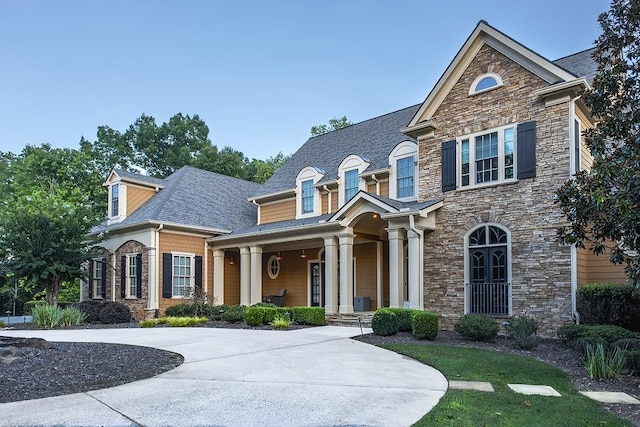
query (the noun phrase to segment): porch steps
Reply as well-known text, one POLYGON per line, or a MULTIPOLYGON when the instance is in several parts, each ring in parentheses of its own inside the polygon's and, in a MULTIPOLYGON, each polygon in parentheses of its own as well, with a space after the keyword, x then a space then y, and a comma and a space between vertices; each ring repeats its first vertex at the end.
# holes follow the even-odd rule
POLYGON ((359 318, 362 322, 362 327, 370 328, 372 319, 374 312, 356 312, 349 314, 332 314, 326 315, 327 324, 335 326, 360 327, 359 318))

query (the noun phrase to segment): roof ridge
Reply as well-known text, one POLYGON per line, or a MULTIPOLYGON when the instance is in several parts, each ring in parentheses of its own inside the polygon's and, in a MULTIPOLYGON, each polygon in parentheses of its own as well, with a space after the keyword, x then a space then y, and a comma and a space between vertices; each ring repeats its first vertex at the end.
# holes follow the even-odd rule
MULTIPOLYGON (((190 165, 184 165, 177 171, 173 173, 177 173, 181 170, 192 170, 201 173, 205 173, 222 177, 226 179, 230 179, 242 182, 244 184, 250 184, 260 186, 261 184, 241 178, 235 177, 217 172, 207 170, 194 167, 190 165)), ((171 176, 174 174, 170 175, 171 176)))
POLYGON ((584 53, 591 50, 595 50, 597 48, 594 46, 590 48, 589 48, 570 54, 564 56, 556 59, 551 62, 554 62, 559 61, 564 59, 584 53))

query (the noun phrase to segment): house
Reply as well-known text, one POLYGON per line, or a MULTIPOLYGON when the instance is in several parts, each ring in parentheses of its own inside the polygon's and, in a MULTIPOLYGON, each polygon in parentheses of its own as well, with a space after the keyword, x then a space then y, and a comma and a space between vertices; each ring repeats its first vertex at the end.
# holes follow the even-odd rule
POLYGON ((551 62, 481 20, 422 103, 310 139, 262 186, 186 167, 162 181, 114 169, 105 185, 109 188, 109 220, 95 231, 107 233, 105 256, 92 263, 92 285, 86 288, 82 296, 123 299, 138 311, 164 309, 198 290, 212 303, 251 304, 287 288, 286 305, 324 306, 328 313, 346 313, 386 306, 426 309, 439 313, 442 327, 449 328, 464 313, 484 313, 499 317, 525 313, 538 319, 542 335, 550 335, 558 326, 574 321, 576 286, 597 281, 624 281, 620 268, 583 250, 559 244, 555 229, 566 222, 554 201, 554 191, 580 169, 590 168, 591 159, 580 133, 595 124, 580 96, 594 76, 596 68, 589 49, 551 62))

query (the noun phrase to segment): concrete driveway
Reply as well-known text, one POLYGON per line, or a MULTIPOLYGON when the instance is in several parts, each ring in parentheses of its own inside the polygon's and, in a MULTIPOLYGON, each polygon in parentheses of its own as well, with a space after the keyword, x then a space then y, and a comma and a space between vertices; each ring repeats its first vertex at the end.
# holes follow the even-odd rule
POLYGON ((1 335, 40 337, 53 341, 100 342, 131 344, 160 348, 183 354, 185 361, 180 367, 155 377, 111 388, 64 396, 0 404, 0 426, 20 425, 179 426, 394 426, 411 425, 435 406, 447 389, 447 381, 441 373, 434 369, 392 352, 349 339, 360 332, 357 328, 327 326, 289 331, 274 331, 192 328, 31 331, 0 331, 1 335))

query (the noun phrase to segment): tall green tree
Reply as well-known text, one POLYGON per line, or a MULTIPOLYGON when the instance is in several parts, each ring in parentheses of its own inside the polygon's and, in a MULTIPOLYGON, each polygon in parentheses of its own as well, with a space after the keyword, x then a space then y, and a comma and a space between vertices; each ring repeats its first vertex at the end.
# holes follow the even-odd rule
POLYGON ((247 172, 247 179, 254 182, 260 183, 264 183, 283 165, 290 159, 291 155, 284 155, 281 151, 277 155, 270 157, 265 160, 253 159, 249 162, 246 158, 247 164, 246 168, 247 172))
POLYGON ((325 134, 329 132, 337 130, 353 125, 353 123, 348 120, 346 116, 343 116, 339 118, 334 117, 328 121, 328 124, 324 124, 312 126, 311 131, 311 136, 317 136, 325 134))
MULTIPOLYGON (((56 305, 63 282, 84 277, 83 263, 94 257, 92 246, 97 243, 97 239, 88 238, 87 233, 95 223, 90 208, 87 204, 68 202, 69 192, 53 186, 49 191, 35 190, 29 195, 16 196, 0 213, 0 275, 17 279, 26 279, 32 293, 44 290, 46 294, 46 301, 52 305, 56 305)), ((79 200, 83 195, 72 195, 74 200, 79 200)))
POLYGON ((557 200, 570 224, 559 229, 559 237, 563 243, 574 243, 579 247, 584 247, 587 242, 595 254, 609 253, 612 263, 624 264, 629 280, 636 284, 640 283, 640 173, 640 79, 640 0, 614 0, 609 11, 600 15, 599 20, 602 32, 596 43, 594 57, 599 65, 591 90, 584 94, 585 103, 599 122, 596 127, 586 132, 586 141, 593 157, 593 164, 590 170, 578 173, 574 179, 564 184, 557 192, 557 200))

